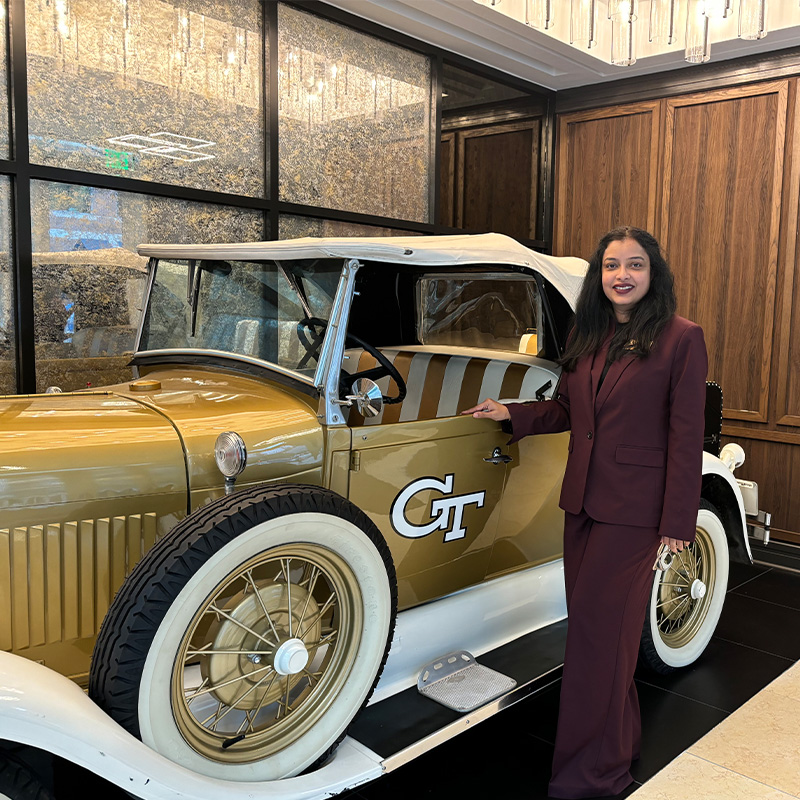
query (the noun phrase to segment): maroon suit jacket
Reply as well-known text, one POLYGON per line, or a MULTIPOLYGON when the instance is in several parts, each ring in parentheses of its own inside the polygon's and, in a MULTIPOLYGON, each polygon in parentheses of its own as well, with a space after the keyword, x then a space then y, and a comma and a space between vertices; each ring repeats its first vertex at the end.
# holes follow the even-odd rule
POLYGON ((511 443, 526 435, 571 430, 567 465, 562 487, 560 507, 569 513, 584 511, 598 522, 659 528, 659 535, 693 541, 701 487, 707 357, 702 328, 685 319, 675 315, 663 330, 648 358, 625 356, 611 365, 598 393, 597 387, 605 362, 610 336, 595 354, 582 357, 572 373, 563 372, 556 399, 530 404, 508 403, 513 433, 511 443))

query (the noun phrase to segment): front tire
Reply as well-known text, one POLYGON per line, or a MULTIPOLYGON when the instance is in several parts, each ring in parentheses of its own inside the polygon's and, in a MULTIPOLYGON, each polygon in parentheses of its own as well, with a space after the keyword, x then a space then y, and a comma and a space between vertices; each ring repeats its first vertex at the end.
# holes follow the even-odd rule
POLYGON ((244 490, 212 503, 186 518, 142 560, 117 595, 97 639, 90 677, 90 695, 117 721, 163 755, 202 774, 230 780, 263 781, 294 775, 328 756, 343 737, 349 724, 367 701, 385 663, 396 614, 395 573, 387 547, 374 525, 351 502, 317 486, 244 490))
POLYGON ((704 651, 714 633, 722 611, 728 581, 729 563, 727 536, 718 512, 710 503, 701 499, 697 520, 695 542, 676 556, 668 570, 656 571, 644 625, 640 649, 640 660, 658 673, 667 674, 694 663, 704 651))

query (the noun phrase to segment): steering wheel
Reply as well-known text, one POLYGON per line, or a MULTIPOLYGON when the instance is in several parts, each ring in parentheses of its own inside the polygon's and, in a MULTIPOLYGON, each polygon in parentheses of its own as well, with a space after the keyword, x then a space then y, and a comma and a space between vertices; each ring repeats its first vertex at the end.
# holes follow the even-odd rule
MULTIPOLYGON (((375 381, 388 375, 399 388, 396 396, 382 396, 383 403, 389 405, 402 402, 407 393, 407 386, 402 376, 394 365, 380 350, 353 334, 348 332, 346 336, 346 344, 362 348, 379 363, 375 367, 350 374, 343 370, 340 376, 339 394, 343 397, 350 392, 350 386, 361 377, 375 381)), ((327 321, 314 317, 301 319, 297 324, 298 337, 307 351, 297 368, 303 368, 311 358, 317 356, 328 325, 327 321)))

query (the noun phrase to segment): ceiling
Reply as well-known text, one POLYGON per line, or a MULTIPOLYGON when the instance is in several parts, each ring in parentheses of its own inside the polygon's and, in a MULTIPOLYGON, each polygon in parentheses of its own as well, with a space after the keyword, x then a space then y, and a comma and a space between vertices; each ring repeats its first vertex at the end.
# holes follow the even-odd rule
MULTIPOLYGON (((637 1, 637 63, 626 68, 610 65, 610 25, 606 18, 606 0, 598 0, 598 44, 589 51, 569 45, 569 0, 554 0, 555 11, 553 31, 544 32, 524 25, 524 0, 503 0, 494 8, 472 0, 326 0, 329 4, 366 19, 552 90, 560 90, 684 67, 690 70, 695 66, 684 61, 682 26, 677 43, 658 51, 646 40, 649 0, 637 1)), ((711 60, 718 61, 760 53, 768 53, 800 44, 800 4, 795 0, 768 0, 767 36, 761 40, 749 41, 737 38, 737 19, 714 20, 710 22, 711 60)))

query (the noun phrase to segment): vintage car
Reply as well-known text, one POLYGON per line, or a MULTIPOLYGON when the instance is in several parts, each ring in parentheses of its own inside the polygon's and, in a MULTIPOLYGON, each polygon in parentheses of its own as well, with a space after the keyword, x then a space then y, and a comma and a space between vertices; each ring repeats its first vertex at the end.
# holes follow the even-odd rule
MULTIPOLYGON (((138 252, 150 258, 145 301, 129 381, 98 390, 3 398, 2 407, 0 590, 7 613, 0 620, 0 739, 36 746, 86 766, 138 797, 322 797, 370 780, 557 677, 563 655, 565 608, 561 554, 562 513, 557 505, 569 434, 530 437, 512 445, 498 423, 458 414, 485 397, 541 402, 557 390, 560 356, 586 264, 579 259, 546 257, 498 234, 468 236, 300 240, 227 245, 143 245, 138 252), (421 720, 396 724, 398 703, 421 720), (350 725, 366 704, 367 724, 350 725), (376 741, 395 724, 398 739, 376 741)), ((642 646, 643 660, 661 671, 686 666, 699 657, 714 631, 725 596, 729 560, 750 561, 745 511, 733 470, 744 458, 736 444, 719 453, 720 407, 710 406, 697 539, 666 571, 656 571, 642 646)))

